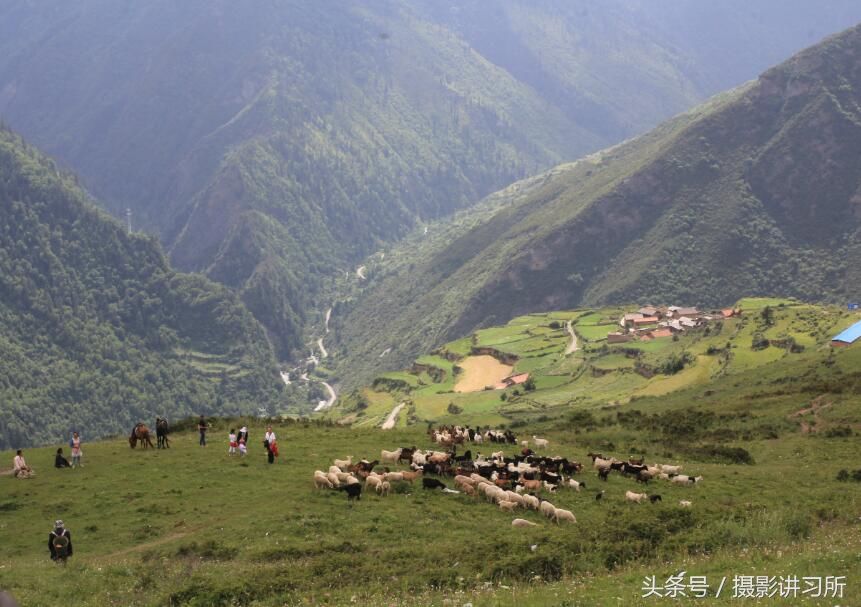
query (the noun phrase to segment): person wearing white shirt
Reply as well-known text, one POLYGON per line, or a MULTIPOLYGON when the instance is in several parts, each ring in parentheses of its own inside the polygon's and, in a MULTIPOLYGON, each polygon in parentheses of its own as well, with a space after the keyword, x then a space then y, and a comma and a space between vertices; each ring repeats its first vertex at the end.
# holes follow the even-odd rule
POLYGON ((17 451, 13 461, 14 469, 14 476, 18 478, 31 478, 34 474, 33 470, 27 465, 22 452, 19 448, 17 451))

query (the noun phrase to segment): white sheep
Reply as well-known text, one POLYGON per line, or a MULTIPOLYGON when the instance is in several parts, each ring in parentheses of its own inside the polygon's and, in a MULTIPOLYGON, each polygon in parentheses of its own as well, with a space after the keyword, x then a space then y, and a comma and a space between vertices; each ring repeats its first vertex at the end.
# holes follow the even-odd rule
POLYGON ((512 512, 518 505, 516 502, 504 500, 500 500, 498 503, 500 509, 506 511, 512 512))
POLYGON ((388 481, 383 481, 377 485, 375 489, 379 496, 386 496, 390 492, 391 486, 388 481))
POLYGON ((547 518, 553 518, 555 511, 555 506, 551 503, 547 501, 541 501, 539 509, 547 518))
POLYGON ((334 488, 333 484, 329 480, 324 472, 318 470, 314 472, 313 479, 315 488, 319 489, 325 487, 330 488, 334 488))
POLYGON ((398 460, 402 452, 401 448, 394 451, 381 450, 381 458, 380 458, 383 463, 397 463, 398 460))
POLYGON ((538 510, 540 506, 540 500, 535 496, 526 494, 521 496, 524 504, 529 508, 534 510, 538 510))
POLYGON ((543 449, 549 447, 549 440, 537 437, 533 435, 532 437, 534 441, 536 449, 543 449))
POLYGON ((669 474, 679 474, 682 468, 682 465, 673 465, 661 464, 660 467, 662 472, 669 474))
POLYGON ((360 482, 358 478, 351 474, 348 474, 344 481, 343 481, 345 485, 355 484, 359 484, 360 482))
POLYGON ((685 507, 691 507, 692 503, 690 500, 680 500, 679 503, 680 506, 685 507))
POLYGON ((376 489, 384 480, 381 476, 373 474, 368 476, 365 480, 365 487, 367 490, 370 486, 376 489))
POLYGON ((568 486, 574 489, 578 492, 580 492, 580 490, 581 486, 585 488, 585 483, 576 480, 570 477, 567 481, 568 486))
POLYGON ((523 448, 528 448, 529 446, 529 441, 527 440, 524 440, 520 441, 520 446, 523 448))
POLYGON ((338 474, 342 473, 342 470, 337 466, 332 465, 328 469, 328 473, 331 474, 338 474))
POLYGON ((521 518, 517 518, 512 521, 512 526, 521 528, 526 527, 538 526, 537 524, 521 518))
POLYGON ((333 463, 334 465, 343 470, 349 468, 352 464, 352 460, 353 456, 351 455, 344 460, 335 459, 333 463))
POLYGON ((576 518, 571 511, 559 508, 556 508, 554 511, 553 519, 558 525, 562 521, 568 521, 573 523, 577 523, 576 518))
POLYGON ((333 487, 339 487, 340 485, 340 481, 337 475, 331 472, 326 475, 328 480, 332 483, 333 487))
POLYGON ((404 481, 403 472, 386 472, 384 476, 385 481, 404 481))
POLYGON ((547 481, 543 481, 544 488, 549 492, 556 492, 557 486, 547 481))
POLYGON ((412 454, 412 463, 417 466, 424 466, 427 462, 426 454, 417 450, 412 454))
POLYGON ((674 483, 681 484, 693 484, 703 481, 703 476, 692 477, 688 475, 677 475, 671 477, 670 481, 674 483))
POLYGON ((648 495, 645 493, 637 493, 630 491, 626 491, 625 496, 626 500, 631 502, 640 503, 644 500, 648 500, 648 495))

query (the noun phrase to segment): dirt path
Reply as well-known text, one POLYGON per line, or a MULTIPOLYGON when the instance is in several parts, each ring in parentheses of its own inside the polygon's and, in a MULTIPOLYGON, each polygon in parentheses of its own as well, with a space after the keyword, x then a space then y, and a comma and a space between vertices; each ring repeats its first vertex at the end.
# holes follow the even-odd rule
POLYGON ((289 372, 283 372, 283 370, 280 374, 283 381, 284 381, 285 385, 291 385, 292 381, 291 383, 289 372))
POLYGON ((571 337, 571 342, 567 347, 565 351, 565 355, 571 354, 579 349, 578 340, 577 336, 573 328, 571 319, 567 324, 567 330, 571 337))
POLYGON ((366 278, 365 274, 366 266, 362 265, 363 266, 358 267, 356 271, 356 274, 359 279, 363 280, 367 279, 366 278))
POLYGON ((474 392, 484 390, 486 386, 494 386, 513 372, 513 366, 505 365, 490 355, 479 355, 477 356, 469 356, 458 364, 464 370, 454 388, 454 392, 474 392))
POLYGON ((387 348, 380 354, 378 358, 381 358, 385 356, 390 353, 391 349, 390 347, 388 348, 387 348))
POLYGON ((809 413, 813 413, 813 423, 809 423, 804 420, 799 421, 801 434, 809 434, 817 431, 821 421, 819 415, 821 410, 832 406, 833 402, 825 402, 822 395, 812 400, 809 407, 805 407, 789 415, 788 418, 792 419, 800 417, 809 413))
POLYGON ((319 338, 317 341, 317 344, 321 354, 321 358, 327 358, 328 354, 323 344, 323 338, 319 338))
POLYGON ((95 557, 94 560, 110 560, 161 545, 180 539, 197 531, 199 529, 192 529, 184 531, 177 532, 149 542, 132 546, 110 554, 95 557))
POLYGON ((400 412, 405 406, 406 402, 402 402, 393 409, 384 422, 381 427, 384 430, 392 429, 394 427, 400 412))
POLYGON ((330 330, 329 329, 329 323, 331 316, 332 312, 332 308, 330 306, 326 312, 325 316, 324 325, 325 330, 326 334, 328 334, 330 330))

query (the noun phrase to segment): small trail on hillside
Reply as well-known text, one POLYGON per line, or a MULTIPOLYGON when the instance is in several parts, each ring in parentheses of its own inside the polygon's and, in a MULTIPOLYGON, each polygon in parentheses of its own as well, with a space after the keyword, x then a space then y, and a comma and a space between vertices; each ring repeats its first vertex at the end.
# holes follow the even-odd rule
POLYGON ((392 429, 396 422, 399 414, 401 410, 405 407, 406 403, 402 402, 394 408, 384 422, 381 427, 384 430, 392 429))
POLYGON ((795 412, 786 416, 790 419, 798 418, 809 413, 813 413, 813 422, 809 423, 803 420, 799 421, 801 434, 809 434, 817 431, 821 421, 819 414, 821 410, 832 406, 834 402, 825 402, 824 396, 819 396, 812 400, 810 406, 802 408, 795 412))
POLYGON ((110 560, 158 546, 180 539, 198 531, 203 527, 181 531, 142 544, 138 544, 106 555, 102 555, 94 558, 94 560, 101 560, 106 559, 110 560))
POLYGON ((364 280, 366 279, 365 271, 367 266, 363 265, 359 267, 358 267, 356 271, 356 274, 359 279, 364 280))
POLYGON ((321 355, 321 359, 326 358, 327 358, 328 354, 323 344, 323 339, 322 337, 317 339, 317 345, 321 355))
POLYGON ((329 399, 325 401, 320 401, 317 406, 314 410, 315 412, 322 411, 331 407, 337 399, 337 395, 335 391, 331 385, 324 381, 319 382, 322 384, 329 394, 329 399))
POLYGON ((569 320, 566 326, 567 330, 571 337, 571 342, 567 347, 565 351, 565 355, 568 355, 578 350, 579 349, 578 340, 577 336, 573 328, 572 324, 573 320, 569 320))
POLYGON ((329 307, 326 312, 325 317, 324 323, 325 333, 327 334, 330 332, 329 327, 329 323, 333 309, 332 307, 329 307))

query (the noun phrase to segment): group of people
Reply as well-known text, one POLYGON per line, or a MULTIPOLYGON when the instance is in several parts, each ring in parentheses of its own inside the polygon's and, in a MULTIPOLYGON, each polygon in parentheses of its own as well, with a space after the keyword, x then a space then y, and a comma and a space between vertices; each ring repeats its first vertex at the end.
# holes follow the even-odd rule
MULTIPOLYGON (((238 433, 232 428, 229 433, 228 438, 229 443, 228 450, 228 456, 233 456, 238 452, 241 457, 247 455, 248 433, 247 427, 243 426, 238 433)), ((279 453, 278 450, 277 438, 271 426, 268 426, 264 438, 263 445, 267 453, 268 462, 272 464, 279 453)))
MULTIPOLYGON (((83 466, 81 459, 83 454, 80 435, 74 431, 69 443, 71 450, 71 462, 65 458, 62 447, 57 449, 55 456, 55 468, 74 468, 83 466)), ((23 451, 18 449, 13 460, 13 477, 23 479, 33 478, 35 474, 34 470, 28 465, 23 455, 23 451)))

